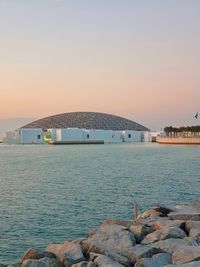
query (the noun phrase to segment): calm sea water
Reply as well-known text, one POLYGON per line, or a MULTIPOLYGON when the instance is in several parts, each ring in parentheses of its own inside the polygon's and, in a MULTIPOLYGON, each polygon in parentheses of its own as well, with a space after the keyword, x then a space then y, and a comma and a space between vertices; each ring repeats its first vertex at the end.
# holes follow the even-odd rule
POLYGON ((166 205, 173 205, 177 203, 186 203, 200 199, 200 146, 169 146, 154 144, 120 144, 116 145, 76 145, 72 146, 26 145, 10 146, 0 145, 0 263, 16 262, 27 248, 34 246, 40 249, 53 242, 62 242, 68 239, 87 235, 88 229, 93 229, 101 223, 106 218, 132 219, 132 213, 133 203, 137 201, 142 211, 155 203, 162 203, 166 205))

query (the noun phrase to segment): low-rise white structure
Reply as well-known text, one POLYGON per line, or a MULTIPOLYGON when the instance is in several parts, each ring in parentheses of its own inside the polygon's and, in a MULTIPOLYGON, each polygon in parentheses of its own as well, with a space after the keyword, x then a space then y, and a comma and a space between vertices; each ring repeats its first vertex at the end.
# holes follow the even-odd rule
POLYGON ((156 136, 163 136, 164 132, 154 132, 129 130, 119 131, 108 130, 94 129, 89 130, 89 129, 72 128, 50 129, 44 132, 41 128, 22 128, 12 132, 8 132, 3 140, 4 143, 11 144, 41 144, 50 142, 55 143, 120 143, 125 142, 123 143, 146 142, 153 142, 156 136))
POLYGON ((143 138, 143 132, 141 131, 125 130, 126 131, 122 131, 122 136, 123 142, 129 143, 136 142, 142 142, 143 138))
POLYGON ((3 140, 4 143, 11 144, 43 144, 44 142, 44 133, 42 129, 34 128, 22 128, 12 132, 8 132, 3 140))
POLYGON ((165 133, 162 131, 152 132, 148 131, 150 132, 144 132, 144 142, 156 142, 156 137, 159 136, 165 136, 165 133))

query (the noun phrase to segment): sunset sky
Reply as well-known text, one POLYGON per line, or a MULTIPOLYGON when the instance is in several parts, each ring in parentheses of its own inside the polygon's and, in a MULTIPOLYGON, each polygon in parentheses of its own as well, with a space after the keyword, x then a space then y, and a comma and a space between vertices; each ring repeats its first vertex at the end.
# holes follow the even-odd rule
POLYGON ((200 121, 194 118, 195 113, 200 110, 200 0, 194 0, 75 0, 0 0, 0 120, 6 120, 12 118, 41 118, 49 115, 74 111, 94 111, 114 114, 129 118, 152 129, 159 129, 167 125, 183 125, 200 124, 200 121))

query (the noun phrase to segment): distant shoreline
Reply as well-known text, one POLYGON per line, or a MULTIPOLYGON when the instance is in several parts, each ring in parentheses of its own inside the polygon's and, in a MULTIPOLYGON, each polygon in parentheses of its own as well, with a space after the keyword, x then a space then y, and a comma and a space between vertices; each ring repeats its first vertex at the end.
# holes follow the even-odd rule
POLYGON ((156 140, 157 143, 162 144, 188 144, 192 145, 196 144, 200 145, 200 137, 157 137, 156 140))

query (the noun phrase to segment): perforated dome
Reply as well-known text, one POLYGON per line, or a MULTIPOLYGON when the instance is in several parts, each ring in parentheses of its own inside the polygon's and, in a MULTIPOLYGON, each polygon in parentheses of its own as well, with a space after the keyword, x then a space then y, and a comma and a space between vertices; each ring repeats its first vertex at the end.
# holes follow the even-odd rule
POLYGON ((148 131, 149 129, 133 121, 114 115, 107 114, 94 112, 73 112, 67 113, 59 114, 40 119, 26 125, 21 128, 41 128, 45 130, 53 128, 74 128, 93 129, 116 130, 114 131, 121 130, 131 130, 144 131, 148 131))

